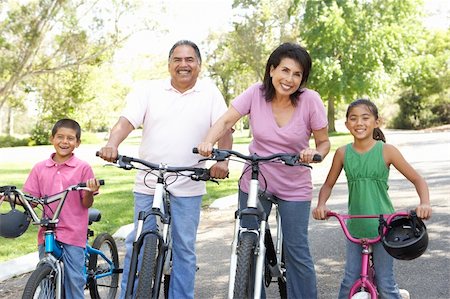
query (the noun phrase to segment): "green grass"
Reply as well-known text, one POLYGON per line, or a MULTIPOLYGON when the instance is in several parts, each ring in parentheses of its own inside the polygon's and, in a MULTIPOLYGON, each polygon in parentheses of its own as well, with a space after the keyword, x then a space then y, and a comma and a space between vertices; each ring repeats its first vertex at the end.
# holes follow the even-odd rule
MULTIPOLYGON (((133 218, 133 197, 132 193, 135 171, 126 171, 112 167, 93 166, 96 177, 105 179, 106 183, 100 190, 100 194, 95 197, 95 201, 93 207, 102 211, 102 218, 100 222, 93 224, 91 228, 97 233, 104 232, 108 232, 112 234, 123 225, 131 223, 133 218)), ((0 237, 0 262, 32 252, 37 249, 37 243, 36 239, 37 227, 31 225, 25 234, 15 239, 7 239, 0 237)), ((237 192, 237 181, 240 175, 239 170, 231 173, 229 178, 225 180, 220 180, 219 185, 212 182, 207 182, 207 193, 203 199, 203 208, 208 207, 214 200, 237 192)), ((21 189, 32 165, 21 163, 4 164, 0 170, 1 185, 14 185, 21 189)), ((351 142, 352 136, 348 134, 335 134, 330 137, 332 148, 332 153, 338 147, 344 144, 351 142)), ((251 140, 247 137, 236 137, 234 142, 243 144, 251 140)), ((127 142, 136 143, 140 142, 137 137, 127 142)), ((4 210, 8 207, 3 204, 0 207, 0 211, 4 210)))

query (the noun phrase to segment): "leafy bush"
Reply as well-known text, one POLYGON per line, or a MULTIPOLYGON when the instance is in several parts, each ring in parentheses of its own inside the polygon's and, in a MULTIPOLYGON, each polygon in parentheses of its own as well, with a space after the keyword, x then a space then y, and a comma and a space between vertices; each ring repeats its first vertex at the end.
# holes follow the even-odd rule
POLYGON ((8 147, 23 146, 27 146, 29 143, 29 139, 27 138, 16 138, 12 136, 0 136, 0 147, 8 147))

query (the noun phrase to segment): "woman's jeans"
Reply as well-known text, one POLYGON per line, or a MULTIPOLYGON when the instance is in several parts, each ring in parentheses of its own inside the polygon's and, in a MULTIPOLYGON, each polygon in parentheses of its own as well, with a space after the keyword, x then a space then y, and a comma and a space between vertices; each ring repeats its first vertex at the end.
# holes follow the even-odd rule
MULTIPOLYGON (((286 201, 275 197, 278 203, 281 219, 281 224, 283 233, 283 237, 286 267, 287 287, 288 298, 303 299, 317 299, 316 274, 312 258, 309 250, 308 235, 308 227, 311 201, 286 201)), ((246 203, 249 195, 239 190, 239 208, 242 209, 246 207, 246 203)), ((266 199, 262 198, 261 203, 267 215, 270 214, 272 203, 266 199)), ((263 297, 265 292, 262 292, 263 297)))
MULTIPOLYGON (((170 195, 171 215, 171 220, 172 240, 173 246, 172 250, 173 264, 170 281, 169 296, 170 299, 177 299, 194 298, 194 292, 196 268, 196 257, 195 248, 197 229, 199 224, 199 220, 202 196, 186 197, 177 197, 170 195)), ((120 298, 124 298, 128 279, 131 255, 135 238, 137 221, 138 215, 140 211, 150 211, 152 206, 153 196, 148 194, 134 193, 135 198, 134 219, 134 229, 127 237, 125 241, 126 251, 121 286, 121 291, 120 298)), ((156 229, 155 217, 148 217, 144 225, 143 230, 156 229)), ((139 261, 143 260, 142 259, 143 250, 141 250, 139 261)), ((137 288, 136 282, 134 288, 135 292, 137 288)), ((139 262, 138 267, 141 267, 139 262)))
MULTIPOLYGON (((386 251, 380 242, 372 245, 375 270, 375 279, 380 299, 401 299, 394 275, 393 264, 393 259, 386 251)), ((344 279, 341 284, 339 295, 339 299, 348 299, 350 290, 355 281, 360 278, 361 266, 361 245, 352 242, 347 239, 346 248, 346 262, 344 279)))

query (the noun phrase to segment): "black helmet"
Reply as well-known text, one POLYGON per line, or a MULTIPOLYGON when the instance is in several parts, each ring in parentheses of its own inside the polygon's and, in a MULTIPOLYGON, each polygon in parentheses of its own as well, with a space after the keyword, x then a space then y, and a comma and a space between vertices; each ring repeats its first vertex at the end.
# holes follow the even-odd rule
POLYGON ((417 216, 414 211, 410 216, 403 216, 397 217, 387 226, 387 230, 382 237, 382 242, 385 249, 392 257, 402 260, 412 260, 422 255, 426 250, 428 243, 428 236, 425 224, 417 216))
POLYGON ((30 222, 30 218, 28 214, 15 208, 14 200, 10 201, 11 210, 4 213, 0 213, 0 236, 7 238, 14 238, 18 237, 24 233, 27 229, 30 222))

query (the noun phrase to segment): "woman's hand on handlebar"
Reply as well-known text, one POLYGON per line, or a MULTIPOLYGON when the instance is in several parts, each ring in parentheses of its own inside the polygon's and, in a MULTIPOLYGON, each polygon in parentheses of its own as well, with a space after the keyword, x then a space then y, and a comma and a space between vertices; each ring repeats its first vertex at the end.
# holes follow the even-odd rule
POLYGON ((202 142, 197 146, 198 152, 199 154, 205 157, 209 157, 211 155, 213 147, 213 144, 209 142, 202 142))
POLYGON ((117 160, 118 154, 118 148, 113 146, 109 146, 107 145, 103 147, 97 152, 97 156, 98 156, 105 160, 109 162, 114 162, 117 160))
POLYGON ((317 163, 322 161, 322 157, 320 153, 315 149, 309 148, 307 148, 300 151, 300 162, 307 163, 317 163))
POLYGON ((228 165, 228 161, 219 161, 221 162, 216 162, 215 164, 211 166, 210 171, 210 176, 213 178, 220 179, 224 179, 228 177, 229 172, 228 165))
POLYGON ((317 207, 313 209, 312 214, 314 219, 319 220, 325 220, 328 218, 327 215, 327 213, 331 210, 325 205, 318 205, 317 207))

